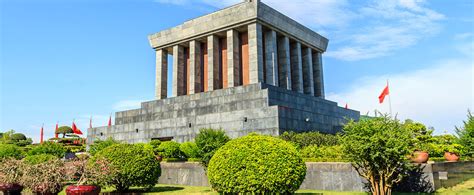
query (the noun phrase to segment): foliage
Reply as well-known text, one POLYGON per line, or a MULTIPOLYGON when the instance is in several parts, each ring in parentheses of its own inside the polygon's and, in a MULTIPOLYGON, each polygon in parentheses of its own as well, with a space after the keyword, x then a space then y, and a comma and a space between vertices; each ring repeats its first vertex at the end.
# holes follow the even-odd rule
POLYGON ((441 135, 433 136, 434 140, 435 140, 431 147, 433 151, 429 151, 430 155, 430 157, 442 157, 444 156, 444 152, 451 152, 459 155, 461 154, 463 150, 463 146, 459 144, 459 138, 455 137, 454 135, 446 134, 445 135, 441 135))
POLYGON ((370 190, 373 194, 391 194, 392 186, 400 181, 410 169, 410 165, 406 157, 412 152, 409 141, 412 137, 413 131, 406 127, 406 125, 402 124, 396 119, 392 119, 386 116, 366 120, 362 120, 358 122, 350 121, 344 128, 345 135, 342 138, 342 142, 344 154, 353 164, 354 167, 361 177, 365 178, 369 182, 370 190))
POLYGON ((299 148, 304 148, 304 147, 313 145, 320 146, 329 146, 338 145, 339 143, 339 138, 335 135, 328 134, 324 134, 319 132, 310 132, 298 133, 291 131, 289 132, 285 132, 281 135, 280 136, 281 139, 292 142, 293 143, 299 148))
POLYGON ((456 127, 456 132, 459 138, 459 143, 464 147, 463 154, 468 157, 473 158, 474 158, 474 116, 468 109, 467 119, 468 117, 467 121, 463 121, 464 124, 463 127, 456 127))
POLYGON ((229 193, 233 194, 242 193, 255 193, 259 194, 268 193, 281 193, 283 194, 295 192, 301 185, 306 175, 306 165, 294 146, 290 143, 274 137, 254 134, 246 136, 230 141, 218 150, 212 158, 209 164, 208 171, 209 182, 214 189, 220 193, 229 193))
POLYGON ((225 133, 223 130, 205 129, 201 129, 199 133, 197 135, 195 139, 195 142, 200 152, 200 154, 202 162, 201 162, 205 168, 208 166, 209 162, 216 151, 230 140, 230 139, 225 133))
POLYGON ((105 140, 96 140, 90 145, 89 149, 89 153, 92 155, 94 155, 100 151, 112 145, 120 143, 112 138, 111 139, 110 137, 105 140))
POLYGON ((11 135, 10 139, 16 141, 25 140, 27 139, 25 135, 21 133, 15 133, 11 135))
POLYGON ((81 152, 85 152, 86 148, 86 146, 84 145, 76 146, 78 145, 67 145, 65 146, 64 146, 67 152, 76 153, 81 152))
POLYGON ((58 157, 50 154, 36 154, 38 155, 34 155, 28 156, 23 159, 25 163, 32 165, 34 165, 44 163, 49 161, 58 159, 58 157))
POLYGON ((112 185, 120 192, 126 191, 131 186, 138 186, 151 187, 157 183, 158 179, 161 174, 161 170, 159 162, 156 159, 151 146, 147 144, 116 144, 99 151, 90 161, 97 165, 97 160, 102 158, 109 162, 112 167, 117 170, 115 174, 110 174, 111 179, 106 182, 111 185, 112 185))
POLYGON ((200 157, 199 153, 199 149, 196 144, 197 143, 191 142, 185 142, 180 145, 180 151, 184 154, 186 158, 198 158, 200 157))
POLYGON ((15 133, 15 131, 13 130, 11 130, 4 133, 3 132, 1 137, 0 135, 0 145, 1 143, 6 144, 14 144, 18 146, 25 146, 29 145, 33 142, 31 138, 27 138, 24 134, 20 133, 15 133))
POLYGON ((21 182, 21 180, 23 172, 23 164, 21 160, 19 160, 12 158, 8 158, 10 159, 6 159, 0 160, 0 183, 17 183, 17 184, 21 182))
POLYGON ((160 144, 158 148, 158 154, 164 158, 184 158, 184 154, 180 151, 180 144, 174 141, 165 141, 160 144))
POLYGON ((11 141, 10 137, 12 137, 10 136, 16 132, 14 130, 10 130, 8 131, 7 131, 3 133, 2 134, 0 141, 0 143, 7 144, 12 143, 9 141, 11 141))
POLYGON ((48 154, 50 154, 60 158, 64 157, 66 150, 61 144, 50 142, 43 142, 43 143, 39 145, 34 147, 29 151, 28 150, 28 155, 48 154))
POLYGON ((25 164, 24 169, 24 173, 22 177, 22 184, 33 192, 36 193, 46 194, 50 193, 53 194, 57 193, 61 191, 66 177, 64 164, 61 160, 57 159, 55 160, 51 160, 47 162, 33 165, 25 164))
POLYGON ((155 154, 158 155, 158 147, 160 146, 161 142, 160 140, 152 140, 147 144, 150 144, 153 148, 155 154))
POLYGON ((432 135, 432 134, 434 130, 432 129, 427 129, 426 126, 420 123, 415 122, 411 120, 407 119, 403 124, 403 128, 408 130, 408 131, 412 132, 412 136, 410 140, 410 144, 412 148, 412 150, 417 151, 424 151, 428 152, 433 149, 431 147, 435 140, 434 139, 432 135))
POLYGON ((21 149, 17 146, 12 144, 0 144, 0 159, 11 158, 19 159, 23 157, 21 149))
POLYGON ((332 146, 322 146, 312 145, 303 148, 300 151, 301 156, 309 161, 314 162, 343 162, 347 161, 344 157, 342 149, 342 146, 338 145, 332 146))
POLYGON ((74 133, 73 129, 71 127, 67 126, 62 126, 58 128, 55 132, 55 134, 62 134, 62 136, 64 139, 67 134, 71 134, 74 133))
POLYGON ((98 158, 89 161, 88 156, 84 156, 86 157, 77 158, 73 160, 69 161, 65 163, 66 174, 69 181, 75 181, 75 185, 90 185, 105 186, 107 181, 113 179, 112 176, 116 174, 117 170, 113 168, 107 160, 103 158, 98 158))

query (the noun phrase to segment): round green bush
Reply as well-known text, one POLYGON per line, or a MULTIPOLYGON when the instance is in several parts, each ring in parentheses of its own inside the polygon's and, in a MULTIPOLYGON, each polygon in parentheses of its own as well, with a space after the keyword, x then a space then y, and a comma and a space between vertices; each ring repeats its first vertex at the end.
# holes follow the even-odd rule
POLYGON ((90 145, 89 150, 88 152, 92 155, 94 155, 100 151, 112 145, 121 143, 111 138, 109 138, 105 140, 96 140, 90 145))
POLYGON ((34 155, 28 156, 23 159, 24 161, 25 162, 31 165, 35 165, 47 162, 49 161, 58 159, 59 158, 55 156, 50 154, 37 154, 39 155, 34 155))
POLYGON ((0 144, 0 159, 13 158, 18 159, 22 158, 22 151, 18 146, 11 144, 0 144))
POLYGON ((180 145, 180 150, 186 157, 187 158, 199 158, 199 149, 196 144, 197 143, 191 142, 185 142, 180 145))
POLYGON ((27 138, 24 134, 20 133, 15 133, 11 135, 10 139, 15 141, 26 140, 27 138))
POLYGON ((159 151, 158 150, 159 145, 160 147, 161 141, 159 140, 153 140, 148 143, 148 144, 152 146, 155 153, 157 155, 159 151))
POLYGON ((34 147, 30 150, 28 152, 28 156, 42 154, 48 154, 53 155, 59 158, 65 157, 64 156, 67 150, 60 144, 52 142, 43 142, 43 143, 39 145, 34 147))
POLYGON ((293 193, 301 186, 306 174, 306 165, 294 146, 290 143, 274 137, 254 134, 253 134, 230 141, 218 150, 214 155, 210 161, 207 174, 211 185, 213 189, 220 193, 293 193))
POLYGON ((176 142, 172 141, 165 141, 167 142, 163 142, 159 145, 158 150, 159 155, 160 155, 164 158, 183 158, 184 155, 183 154, 180 150, 180 144, 176 142))
POLYGON ((156 184, 161 173, 160 165, 156 158, 150 145, 146 144, 116 144, 99 151, 93 158, 89 159, 91 163, 95 163, 97 159, 105 158, 110 164, 117 171, 110 176, 111 180, 105 182, 115 187, 116 191, 123 192, 129 189, 129 187, 134 186, 151 188, 156 184))

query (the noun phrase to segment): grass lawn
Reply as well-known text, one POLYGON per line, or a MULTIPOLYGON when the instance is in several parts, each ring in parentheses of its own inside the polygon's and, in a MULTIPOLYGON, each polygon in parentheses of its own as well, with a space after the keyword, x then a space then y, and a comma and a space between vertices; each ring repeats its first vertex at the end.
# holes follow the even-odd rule
MULTIPOLYGON (((145 194, 200 194, 213 195, 218 193, 212 191, 210 187, 187 186, 158 184, 154 187, 148 192, 145 194)), ((473 178, 451 188, 445 189, 443 188, 438 190, 435 194, 444 194, 448 195, 452 194, 465 195, 470 195, 474 194, 474 178, 473 178)), ((311 194, 334 195, 357 195, 368 194, 363 192, 341 192, 331 191, 309 190, 298 190, 295 194, 311 194)), ((102 189, 102 193, 109 194, 119 194, 117 193, 113 193, 113 188, 102 189)), ((132 188, 130 194, 138 194, 143 193, 140 188, 132 188)), ((400 193, 400 195, 419 194, 421 193, 400 193)), ((65 190, 60 193, 60 195, 65 195, 65 190)), ((397 192, 393 194, 398 194, 397 192)))

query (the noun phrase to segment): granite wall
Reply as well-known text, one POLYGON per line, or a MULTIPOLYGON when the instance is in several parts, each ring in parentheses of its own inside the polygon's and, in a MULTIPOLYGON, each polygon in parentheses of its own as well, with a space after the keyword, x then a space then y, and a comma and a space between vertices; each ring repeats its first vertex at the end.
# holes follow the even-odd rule
POLYGON ((316 130, 328 133, 336 133, 349 117, 358 120, 360 112, 339 107, 336 103, 320 98, 295 92, 265 84, 254 84, 171 98, 141 103, 141 108, 115 113, 115 125, 108 127, 96 127, 88 130, 88 144, 97 139, 105 139, 109 137, 130 143, 148 142, 153 139, 160 138, 170 138, 179 142, 192 141, 201 128, 223 129, 232 138, 240 137, 252 132, 276 136, 285 130, 302 131, 316 130))
MULTIPOLYGON (((404 184, 397 186, 398 191, 419 192, 432 192, 442 187, 450 187, 460 183, 466 180, 474 177, 474 161, 468 162, 447 162, 424 164, 420 166, 419 172, 413 173, 404 182, 404 184)), ((306 162, 307 170, 305 179, 299 189, 329 190, 330 191, 366 191, 364 187, 364 181, 357 173, 350 163, 324 162, 306 162)), ((202 166, 198 163, 192 163, 185 162, 181 163, 161 163, 162 171, 162 175, 159 179, 159 184, 202 186, 209 186, 208 179, 202 166)))

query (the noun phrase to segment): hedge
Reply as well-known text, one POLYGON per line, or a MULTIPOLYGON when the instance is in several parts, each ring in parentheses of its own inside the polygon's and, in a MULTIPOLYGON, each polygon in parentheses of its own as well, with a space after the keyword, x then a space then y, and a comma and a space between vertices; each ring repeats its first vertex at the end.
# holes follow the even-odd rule
POLYGON ((184 142, 186 143, 182 143, 179 148, 181 152, 185 155, 186 158, 199 158, 200 156, 199 152, 200 152, 198 147, 197 147, 196 143, 192 142, 184 142))
POLYGON ((167 142, 163 142, 159 145, 158 150, 159 155, 163 157, 164 158, 184 158, 184 154, 180 151, 180 144, 174 141, 165 141, 167 142))
POLYGON ((295 192, 301 186, 306 174, 306 165, 294 146, 290 143, 280 139, 269 136, 251 134, 231 141, 226 144, 217 151, 210 161, 207 174, 211 185, 213 189, 220 193, 255 193, 259 194, 268 193, 279 193, 283 194, 295 192))
POLYGON ((0 144, 0 159, 13 158, 17 159, 21 159, 22 157, 22 150, 18 146, 11 144, 0 144))
POLYGON ((65 157, 64 156, 67 150, 61 144, 49 142, 43 142, 43 143, 39 145, 34 147, 30 150, 29 149, 28 154, 29 156, 33 155, 44 154, 48 154, 56 156, 59 158, 65 157))

